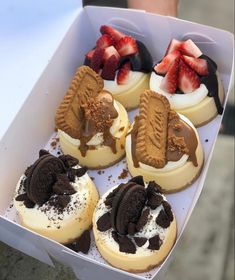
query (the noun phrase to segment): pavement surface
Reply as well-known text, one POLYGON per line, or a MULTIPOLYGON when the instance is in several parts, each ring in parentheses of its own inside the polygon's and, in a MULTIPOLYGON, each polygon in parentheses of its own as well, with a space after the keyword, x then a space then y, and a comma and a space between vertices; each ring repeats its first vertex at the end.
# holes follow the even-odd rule
MULTIPOLYGON (((180 279, 189 280, 230 280, 234 279, 234 136, 220 134, 217 141, 203 191, 175 253, 171 264, 165 276, 165 280, 176 280, 180 279), (224 167, 225 160, 231 164, 224 167)), ((15 250, 0 242, 0 280, 75 280, 76 278, 71 270, 63 265, 56 263, 56 270, 42 263, 15 250)), ((234 33, 234 1, 230 0, 222 1, 216 0, 212 1, 206 0, 199 0, 195 1, 181 0, 179 10, 179 17, 185 19, 210 25, 225 29, 234 33)), ((234 93, 229 96, 229 103, 230 109, 225 113, 224 124, 225 129, 230 126, 229 134, 233 134, 234 130, 234 93)))

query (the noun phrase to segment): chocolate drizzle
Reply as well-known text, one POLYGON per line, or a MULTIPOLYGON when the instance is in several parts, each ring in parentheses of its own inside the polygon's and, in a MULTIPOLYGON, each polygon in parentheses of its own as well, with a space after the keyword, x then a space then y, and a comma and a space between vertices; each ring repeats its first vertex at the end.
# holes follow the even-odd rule
POLYGON ((80 140, 80 144, 79 149, 83 157, 85 157, 87 150, 95 147, 87 144, 97 133, 102 133, 103 139, 103 145, 108 146, 112 149, 113 153, 116 153, 116 140, 110 132, 110 128, 112 125, 114 120, 119 116, 114 106, 114 100, 111 94, 107 91, 103 90, 103 79, 90 68, 86 66, 82 66, 77 71, 69 89, 63 101, 59 107, 56 114, 56 123, 57 127, 72 137, 80 140))
POLYGON ((151 227, 150 231, 153 231, 153 235, 149 239, 143 236, 144 232, 146 231, 145 227, 149 220, 151 219, 159 226, 163 228, 168 228, 173 220, 174 218, 171 207, 161 194, 160 187, 153 181, 148 184, 147 188, 142 185, 143 179, 142 175, 133 178, 124 184, 121 184, 111 192, 109 193, 104 202, 107 209, 108 207, 108 212, 104 213, 96 222, 97 228, 100 232, 110 231, 113 240, 119 244, 119 251, 131 254, 136 254, 136 246, 141 247, 148 241, 149 245, 148 250, 159 250, 163 242, 158 235, 151 227), (154 210, 158 207, 161 207, 160 212, 155 221, 150 210, 154 210), (151 206, 156 196, 158 200, 156 205, 155 203, 153 209, 151 206), (139 181, 142 184, 138 184, 139 181))

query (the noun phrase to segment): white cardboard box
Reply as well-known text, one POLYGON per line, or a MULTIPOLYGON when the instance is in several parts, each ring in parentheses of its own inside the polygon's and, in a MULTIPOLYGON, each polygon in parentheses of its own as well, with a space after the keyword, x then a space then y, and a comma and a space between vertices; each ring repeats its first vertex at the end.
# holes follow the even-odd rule
MULTIPOLYGON (((234 47, 232 33, 206 26, 169 17, 165 17, 140 11, 99 7, 91 7, 81 8, 81 1, 70 1, 70 8, 64 12, 65 0, 58 1, 50 0, 50 5, 57 5, 53 14, 56 19, 53 24, 47 25, 47 35, 50 39, 50 32, 57 30, 56 26, 61 27, 60 32, 51 34, 53 41, 48 41, 49 51, 46 47, 48 42, 41 41, 43 53, 38 53, 39 57, 30 57, 33 61, 26 61, 25 65, 36 65, 32 68, 33 76, 22 76, 13 78, 16 84, 23 79, 25 87, 22 94, 13 105, 14 111, 6 101, 6 84, 0 84, 2 103, 0 107, 2 116, 6 118, 5 122, 1 123, 0 138, 0 240, 13 247, 52 266, 51 256, 59 261, 72 267, 77 276, 80 280, 101 279, 123 280, 138 279, 160 279, 169 263, 170 254, 164 264, 148 273, 136 274, 127 273, 110 266, 101 258, 94 245, 87 256, 80 253, 75 253, 63 246, 26 229, 18 224, 16 212, 11 204, 16 182, 26 167, 36 159, 39 149, 46 146, 54 135, 54 121, 55 111, 65 94, 77 67, 82 64, 85 53, 93 47, 99 35, 99 27, 103 24, 110 24, 144 42, 153 56, 154 62, 161 59, 171 38, 181 39, 190 37, 196 42, 202 51, 216 61, 224 86, 227 100, 228 94, 232 87, 234 47), (50 62, 45 61, 51 57, 50 62), (63 27, 60 22, 64 22, 63 27)), ((181 192, 167 196, 176 215, 178 226, 178 241, 183 232, 201 192, 206 175, 221 122, 223 116, 217 116, 211 123, 198 129, 205 153, 205 164, 201 175, 192 186, 181 192)), ((93 177, 101 195, 113 184, 106 179, 110 173, 115 179, 115 184, 122 181, 117 179, 124 165, 123 161, 113 167, 106 169, 104 174, 98 176, 96 171, 89 172, 93 177)), ((39 20, 35 22, 40 23, 40 16, 50 18, 51 14, 38 3, 30 7, 33 16, 36 11, 44 11, 44 14, 35 14, 39 20)), ((46 34, 39 32, 40 28, 37 24, 33 29, 38 36, 46 34)), ((10 90, 19 90, 14 85, 9 85, 10 90)), ((136 112, 131 112, 130 116, 131 120, 136 112)), ((28 69, 22 69, 22 73, 27 73, 28 69)), ((23 12, 22 3, 30 2, 25 0, 20 4, 23 12)), ((9 5, 7 3, 5 7, 8 12, 9 5)), ((23 59, 19 64, 24 65, 23 59)), ((30 45, 30 38, 26 37, 30 45)), ((9 1, 16 5, 13 0, 9 1)), ((6 56, 5 59, 12 61, 6 56)))

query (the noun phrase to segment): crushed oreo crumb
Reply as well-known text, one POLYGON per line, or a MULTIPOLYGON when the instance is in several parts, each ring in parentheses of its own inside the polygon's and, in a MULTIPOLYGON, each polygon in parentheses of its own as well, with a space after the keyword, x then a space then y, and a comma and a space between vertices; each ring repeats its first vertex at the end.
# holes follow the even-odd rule
POLYGON ((62 195, 71 195, 75 193, 77 193, 76 192, 73 187, 70 183, 70 182, 66 174, 58 174, 57 177, 57 181, 53 186, 53 191, 55 194, 62 195))
POLYGON ((85 254, 87 254, 89 252, 91 241, 90 235, 90 231, 89 230, 85 230, 82 235, 74 242, 66 245, 66 247, 67 247, 72 250, 76 252, 81 252, 85 254))
POLYGON ((153 181, 150 181, 147 187, 147 195, 149 198, 152 194, 153 193, 162 193, 161 188, 160 186, 153 181))
POLYGON ((70 196, 66 195, 55 195, 51 197, 48 202, 50 203, 48 204, 56 208, 63 209, 68 205, 71 199, 70 196))
POLYGON ((17 201, 24 201, 28 199, 27 195, 28 194, 24 193, 19 195, 14 199, 17 201))
POLYGON ((62 160, 66 168, 70 168, 79 164, 79 161, 75 158, 69 155, 62 155, 58 157, 61 161, 62 160))
POLYGON ((24 200, 24 204, 26 208, 34 208, 35 204, 36 203, 32 202, 27 196, 27 199, 24 200))
POLYGON ((109 212, 106 213, 98 219, 97 223, 97 227, 99 231, 103 232, 108 230, 112 227, 111 222, 111 216, 109 212))
POLYGON ((136 176, 132 178, 128 181, 130 182, 134 182, 139 185, 145 186, 143 178, 143 176, 136 176))
POLYGON ((136 225, 135 223, 130 222, 128 225, 128 234, 130 235, 134 235, 135 234, 137 230, 136 225))
POLYGON ((172 222, 174 218, 172 211, 172 209, 170 205, 167 201, 163 201, 163 206, 166 213, 170 221, 172 222))
POLYGON ((46 150, 42 149, 39 151, 39 157, 43 157, 41 156, 46 155, 50 153, 46 150))
POLYGON ((117 232, 116 231, 112 231, 112 238, 113 238, 115 242, 119 243, 119 237, 117 232))
POLYGON ((170 226, 171 222, 170 218, 168 216, 164 210, 161 210, 159 214, 156 219, 156 223, 163 228, 168 228, 170 226))

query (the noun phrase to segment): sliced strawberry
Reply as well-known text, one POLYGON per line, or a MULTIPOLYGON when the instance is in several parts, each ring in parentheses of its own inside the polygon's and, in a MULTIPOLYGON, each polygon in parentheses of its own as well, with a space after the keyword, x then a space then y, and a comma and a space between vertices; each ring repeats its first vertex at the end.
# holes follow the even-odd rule
POLYGON ((101 75, 101 76, 103 79, 110 80, 114 80, 115 78, 116 70, 118 66, 119 60, 115 57, 117 56, 113 55, 105 62, 101 75))
POLYGON ((101 67, 103 60, 103 58, 105 50, 100 48, 96 48, 92 57, 90 67, 95 71, 96 71, 98 74, 101 67))
POLYGON ((107 34, 103 34, 97 41, 96 44, 97 48, 104 48, 104 49, 110 46, 114 45, 115 41, 114 40, 111 36, 107 34))
POLYGON ((180 60, 179 69, 178 86, 181 91, 185 93, 190 93, 197 89, 200 85, 200 80, 198 76, 195 71, 191 69, 188 65, 183 62, 183 60, 180 60))
POLYGON ((128 83, 129 79, 129 73, 131 68, 131 64, 129 61, 125 63, 118 72, 117 77, 117 84, 121 85, 126 84, 128 83))
POLYGON ((120 59, 120 55, 119 54, 115 48, 114 46, 110 46, 105 49, 103 60, 104 58, 104 62, 108 60, 113 54, 117 59, 118 60, 120 59))
POLYGON ((86 54, 86 58, 90 60, 91 60, 94 54, 95 50, 96 49, 94 49, 90 51, 86 54))
POLYGON ((163 79, 160 85, 160 88, 165 91, 172 94, 176 92, 177 87, 178 83, 178 77, 179 65, 180 59, 179 57, 172 62, 166 75, 163 79))
POLYGON ((172 62, 176 59, 181 56, 181 54, 178 50, 174 50, 174 51, 170 53, 166 56, 165 56, 161 62, 157 64, 154 68, 155 71, 160 74, 164 74, 167 73, 168 70, 172 62))
POLYGON ((101 35, 102 34, 107 34, 111 36, 116 42, 120 40, 121 38, 125 36, 126 35, 121 32, 117 30, 110 26, 104 25, 103 24, 100 28, 101 35))
POLYGON ((172 39, 168 46, 165 56, 168 54, 169 54, 176 50, 179 50, 180 46, 181 46, 182 42, 175 39, 172 39))
POLYGON ((182 55, 182 57, 185 63, 189 66, 200 75, 203 76, 209 75, 208 74, 208 65, 206 60, 200 58, 196 58, 184 55, 182 55))
POLYGON ((134 54, 138 52, 138 47, 135 39, 130 36, 125 36, 120 39, 116 45, 116 48, 120 56, 125 56, 134 54))
POLYGON ((183 54, 197 58, 201 56, 202 54, 202 53, 198 47, 196 45, 191 39, 186 40, 188 41, 182 42, 182 43, 179 50, 183 53, 181 54, 183 54))

